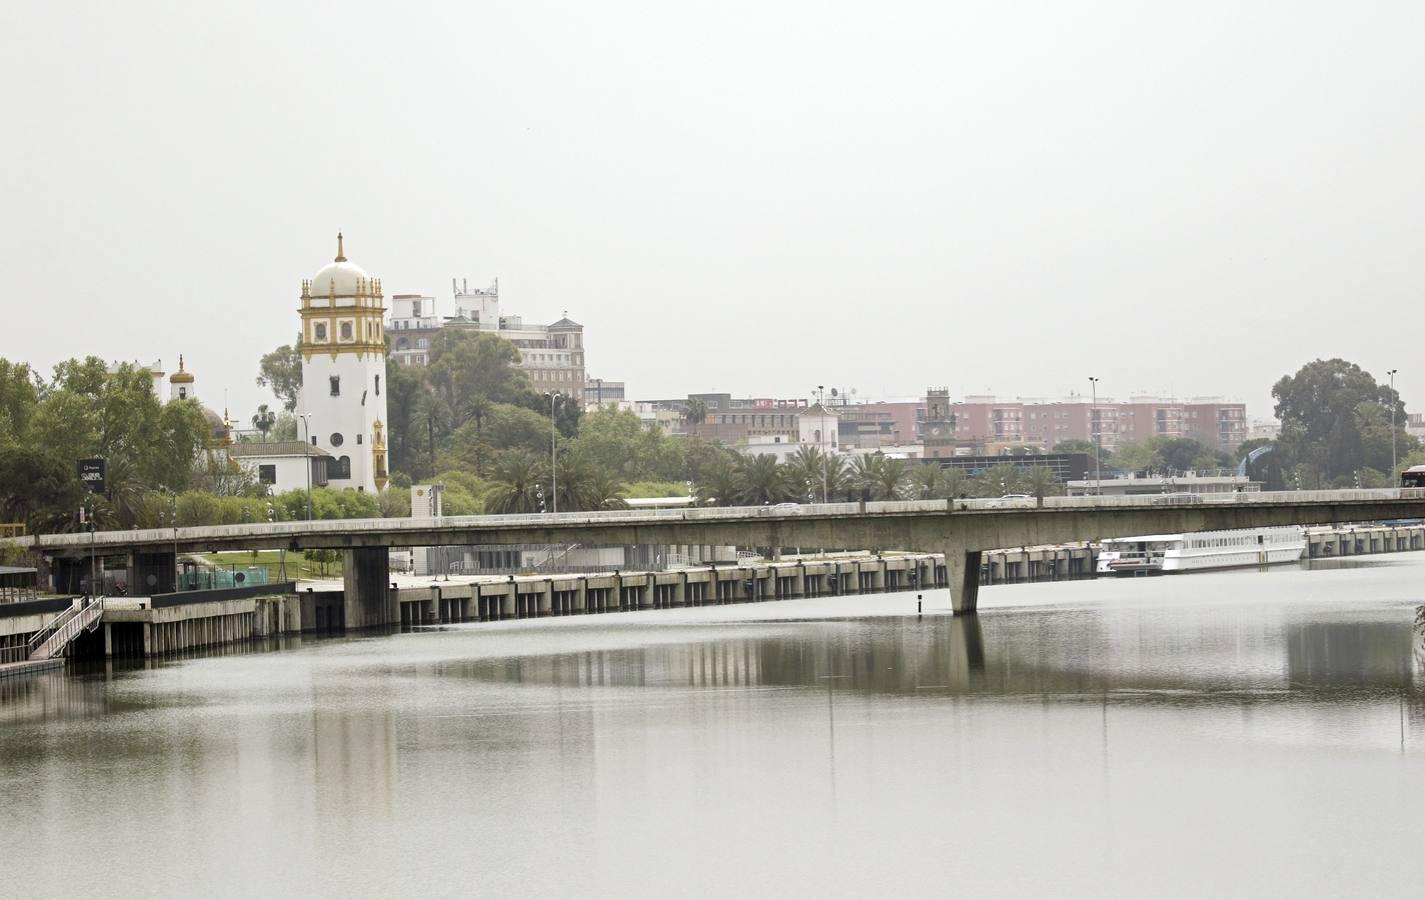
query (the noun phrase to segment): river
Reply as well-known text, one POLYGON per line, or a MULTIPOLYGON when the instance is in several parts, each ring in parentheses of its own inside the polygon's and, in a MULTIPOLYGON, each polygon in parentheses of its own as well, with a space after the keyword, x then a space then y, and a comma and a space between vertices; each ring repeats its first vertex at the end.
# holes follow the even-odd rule
MULTIPOLYGON (((0 878, 9 896, 732 896, 1009 895, 1420 896, 1425 877, 1416 864, 1425 814, 1425 676, 1413 653, 1413 608, 1425 602, 1425 553, 1409 553, 1306 567, 984 588, 979 617, 916 616, 913 592, 452 627, 395 635, 291 641, 281 646, 0 682, 0 878)), ((927 605, 944 606, 944 591, 927 593, 927 605)))

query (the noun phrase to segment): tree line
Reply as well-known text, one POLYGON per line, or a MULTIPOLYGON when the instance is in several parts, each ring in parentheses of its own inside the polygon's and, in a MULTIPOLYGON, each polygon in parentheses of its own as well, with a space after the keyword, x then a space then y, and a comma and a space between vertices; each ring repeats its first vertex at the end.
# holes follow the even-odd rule
MULTIPOLYGON (((974 473, 875 454, 849 457, 802 447, 784 462, 649 428, 632 412, 610 408, 583 413, 581 396, 554 402, 531 387, 512 344, 495 335, 447 328, 433 339, 429 367, 408 367, 390 359, 387 377, 392 488, 377 496, 318 488, 311 493, 311 515, 317 519, 409 515, 409 485, 419 482, 443 483, 446 514, 513 513, 617 508, 631 498, 689 494, 702 504, 755 505, 789 502, 990 497, 1013 493, 1048 495, 1062 490, 1046 469, 1014 460, 974 473)), ((205 446, 221 426, 193 400, 160 402, 147 369, 89 358, 62 361, 46 379, 25 364, 0 359, 0 521, 24 523, 32 532, 75 530, 79 506, 88 503, 102 528, 187 526, 306 518, 308 499, 304 490, 274 496, 249 472, 205 446), (76 476, 76 460, 103 456, 109 463, 108 493, 90 498, 76 476)), ((1248 472, 1271 488, 1369 487, 1395 483, 1391 442, 1399 466, 1425 462, 1420 442, 1405 432, 1406 411, 1397 394, 1355 364, 1337 359, 1311 362, 1273 386, 1282 435, 1274 441, 1250 441, 1230 455, 1190 438, 1160 438, 1100 453, 1103 471, 1166 472, 1234 466, 1254 450, 1270 445, 1271 452, 1257 456, 1248 472)), ((260 408, 251 423, 263 440, 294 440, 301 373, 300 345, 293 342, 261 357, 258 382, 273 389, 278 409, 260 408)), ((1066 452, 1096 453, 1092 442, 1071 440, 1053 448, 1066 452)))

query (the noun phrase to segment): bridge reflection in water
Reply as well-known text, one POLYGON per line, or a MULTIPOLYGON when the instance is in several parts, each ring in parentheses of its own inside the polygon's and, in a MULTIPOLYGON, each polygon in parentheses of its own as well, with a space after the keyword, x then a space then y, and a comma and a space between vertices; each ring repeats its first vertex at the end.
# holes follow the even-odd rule
MULTIPOLYGON (((1199 613, 1177 608, 1172 617, 1195 622, 1191 631, 1145 632, 1141 615, 1079 610, 1041 610, 1009 616, 810 622, 764 626, 758 636, 737 637, 735 631, 713 640, 487 659, 449 660, 436 664, 438 674, 480 682, 569 688, 762 689, 824 688, 827 676, 837 677, 837 691, 922 697, 944 695, 1043 699, 1047 702, 1098 702, 1194 704, 1250 703, 1291 693, 1303 700, 1336 695, 1421 694, 1425 671, 1408 623, 1292 620, 1264 629, 1260 620, 1247 615, 1239 621, 1216 605, 1199 613)), ((445 628, 452 639, 465 628, 445 628)))
MULTIPOLYGON (((1343 586, 1366 584, 1367 597, 1407 597, 1419 569, 1407 563, 1342 573, 1295 571, 1003 589, 1022 605, 980 616, 877 617, 915 595, 882 594, 808 601, 463 626, 378 637, 291 640, 270 652, 222 653, 0 681, 0 784, 14 800, 0 829, 16 884, 41 878, 65 847, 87 846, 91 863, 65 876, 71 893, 139 893, 146 885, 198 896, 215 870, 241 886, 257 866, 280 873, 286 893, 441 893, 453 872, 485 894, 665 893, 697 876, 737 894, 799 878, 807 893, 836 894, 839 859, 919 897, 969 867, 984 886, 1026 868, 1050 886, 1108 842, 1141 864, 1138 895, 1151 894, 1163 866, 1198 865, 1214 853, 1253 853, 1253 839, 1299 824, 1302 802, 1319 802, 1328 844, 1354 839, 1364 866, 1383 841, 1394 855, 1413 839, 1411 789, 1425 783, 1425 686, 1414 654, 1412 602, 1336 596, 1343 586), (1140 826, 1179 816, 1189 824, 1167 839, 1140 826), (153 848, 193 846, 205 864, 153 848), (977 829, 946 830, 946 809, 977 829), (1381 784, 1398 793, 1400 802, 1378 800, 1381 784)), ((1306 847, 1292 864, 1308 865, 1317 853, 1306 847)), ((1314 870, 1286 886, 1309 889, 1314 870)))

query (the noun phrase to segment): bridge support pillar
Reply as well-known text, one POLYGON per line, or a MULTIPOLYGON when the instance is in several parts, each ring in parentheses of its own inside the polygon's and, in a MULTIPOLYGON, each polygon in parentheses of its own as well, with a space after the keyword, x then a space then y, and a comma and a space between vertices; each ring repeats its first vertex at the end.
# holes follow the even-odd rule
POLYGON ((367 548, 345 549, 343 570, 344 586, 343 599, 344 625, 349 628, 364 628, 388 625, 399 621, 399 610, 393 618, 390 610, 391 598, 389 575, 388 551, 385 547, 367 548))
POLYGON ((982 556, 982 551, 968 551, 952 547, 945 550, 945 557, 948 584, 951 594, 951 607, 954 615, 973 614, 977 611, 977 604, 982 556))

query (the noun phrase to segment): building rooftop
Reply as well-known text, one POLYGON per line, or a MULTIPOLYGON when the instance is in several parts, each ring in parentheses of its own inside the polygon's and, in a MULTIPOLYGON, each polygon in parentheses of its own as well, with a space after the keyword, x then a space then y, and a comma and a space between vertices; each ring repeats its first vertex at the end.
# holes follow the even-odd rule
POLYGON ((230 457, 259 457, 296 456, 331 457, 330 453, 318 447, 307 444, 301 441, 281 441, 279 442, 244 442, 236 443, 229 448, 228 453, 230 457))

